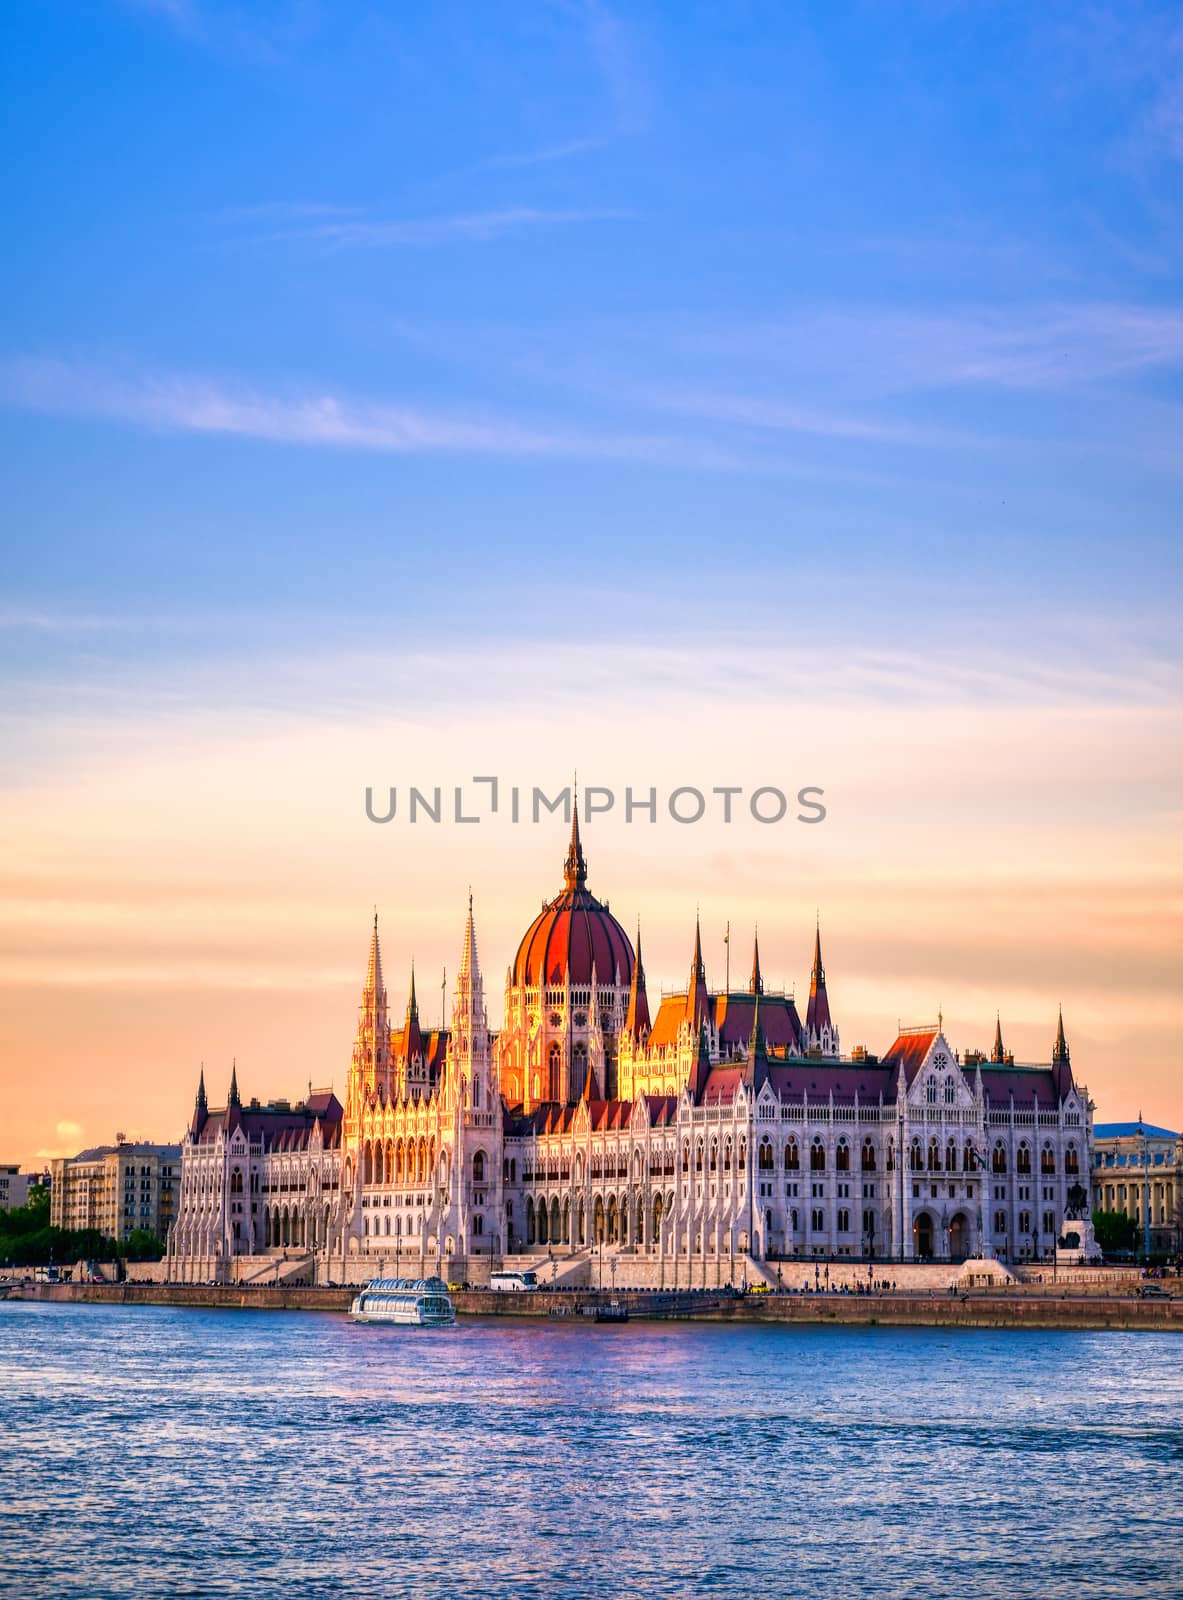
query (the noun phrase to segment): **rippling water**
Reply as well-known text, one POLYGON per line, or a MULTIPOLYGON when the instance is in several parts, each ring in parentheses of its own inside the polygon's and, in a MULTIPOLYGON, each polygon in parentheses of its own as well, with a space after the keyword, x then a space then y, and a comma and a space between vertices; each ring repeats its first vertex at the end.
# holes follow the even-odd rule
POLYGON ((1178 1336, 632 1324, 627 1327, 468 1323, 443 1331, 361 1328, 326 1314, 7 1304, 0 1306, 0 1591, 35 1596, 403 1595, 574 1596, 865 1596, 1018 1597, 1183 1595, 1183 1342, 1178 1336))

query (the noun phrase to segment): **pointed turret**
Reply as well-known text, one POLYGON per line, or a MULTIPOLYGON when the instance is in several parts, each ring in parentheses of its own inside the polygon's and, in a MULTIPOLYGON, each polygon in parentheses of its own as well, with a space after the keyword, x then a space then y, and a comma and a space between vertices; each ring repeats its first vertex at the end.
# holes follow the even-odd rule
POLYGON ((232 1074, 227 1103, 228 1108, 241 1108, 241 1101, 237 1082, 236 1065, 236 1058, 232 1065, 232 1074))
POLYGON ((649 1034, 651 1026, 642 956, 640 925, 638 921, 635 951, 635 962, 631 981, 625 1021, 625 1032, 635 1041, 640 1041, 649 1034))
POLYGON ((1007 1058, 1001 1032, 1000 1013, 996 1013, 996 1034, 990 1057, 991 1062, 995 1064, 1003 1064, 1007 1058))
POLYGON ((408 1061, 423 1054, 423 1042, 420 1027, 416 993, 414 965, 412 960, 410 980, 410 989, 402 1045, 402 1056, 408 1061))
POLYGON ((833 1026, 827 994, 825 973, 820 944, 820 919, 815 925, 815 948, 811 972, 810 989, 805 1027, 810 1048, 827 1048, 836 1049, 836 1034, 833 1026))
POLYGON ((587 877, 587 869, 580 838, 578 811, 578 798, 576 793, 572 816, 572 828, 568 852, 564 865, 564 876, 567 889, 572 891, 585 885, 587 877))
POLYGON ((208 1116, 207 1094, 204 1079, 204 1065, 202 1062, 199 1074, 199 1082, 196 1094, 193 1116, 191 1120, 190 1130, 194 1141, 198 1138, 208 1116))
POLYGON ((753 1023, 744 1075, 746 1081, 753 1092, 758 1092, 768 1076, 768 1061, 766 1044, 760 1018, 760 996, 757 990, 753 1014, 753 1023))
POLYGON ((695 1103, 701 1103, 711 1069, 710 1048, 705 1022, 699 1026, 695 1061, 692 1065, 687 1086, 695 1103))
POLYGON ((468 907, 460 967, 460 979, 479 977, 476 939, 473 912, 473 900, 471 890, 468 897, 468 907))
POLYGON ((366 972, 359 1012, 350 1077, 350 1105, 356 1104, 376 1092, 388 1097, 392 1093, 390 1030, 387 1013, 387 994, 382 967, 377 914, 375 909, 370 939, 366 972))
POLYGON ((749 986, 749 993, 758 996, 764 992, 764 987, 760 964, 758 937, 758 930, 754 937, 753 963, 749 986))
POLYGON ((378 930, 378 915, 375 909, 366 979, 363 994, 364 999, 376 1004, 385 1004, 385 988, 382 971, 378 930))
POLYGON ((688 988, 685 1016, 687 1021, 697 1028, 707 1013, 708 1007, 708 996, 705 971, 702 955, 700 920, 696 913, 695 941, 688 988))
POLYGON ((763 1052, 765 1048, 764 1034, 760 1020, 760 995, 763 987, 752 989, 756 997, 753 1012, 753 1024, 750 1045, 753 1054, 758 1051, 763 1052))
POLYGON ((482 977, 479 965, 472 896, 469 892, 460 964, 453 993, 451 1034, 448 1046, 449 1076, 452 1092, 458 1094, 460 1080, 467 1076, 471 1084, 474 1103, 481 1105, 491 1103, 485 1098, 496 1091, 490 1055, 482 977))
POLYGON ((1065 1035, 1061 1005, 1059 1012, 1057 1032, 1053 1048, 1052 1059, 1053 1065, 1066 1066, 1070 1065, 1070 1054, 1065 1035))

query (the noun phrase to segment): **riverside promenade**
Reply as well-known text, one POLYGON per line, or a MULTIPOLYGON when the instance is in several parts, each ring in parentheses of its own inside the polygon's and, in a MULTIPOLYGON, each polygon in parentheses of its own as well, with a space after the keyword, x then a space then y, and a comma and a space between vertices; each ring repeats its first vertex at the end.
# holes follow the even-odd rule
MULTIPOLYGON (((1141 1299, 1132 1291, 1092 1293, 1075 1286, 1055 1291, 1043 1285, 971 1290, 856 1294, 831 1292, 738 1294, 725 1291, 539 1291, 518 1294, 476 1290, 452 1291, 457 1314, 471 1318, 560 1319, 596 1326, 596 1312, 607 1313, 606 1321, 641 1320, 694 1320, 738 1322, 960 1328, 1183 1331, 1183 1298, 1141 1299)), ((5 1298, 48 1303, 348 1312, 354 1288, 127 1283, 9 1284, 5 1298)))

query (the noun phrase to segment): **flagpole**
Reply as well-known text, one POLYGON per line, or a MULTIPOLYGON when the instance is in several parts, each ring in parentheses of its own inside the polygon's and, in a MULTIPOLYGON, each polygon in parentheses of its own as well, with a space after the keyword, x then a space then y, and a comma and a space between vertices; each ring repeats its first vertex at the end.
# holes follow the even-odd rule
POLYGON ((729 938, 730 926, 729 919, 726 924, 726 928, 724 940, 725 948, 726 975, 725 980, 725 991, 728 996, 730 993, 729 965, 730 959, 729 938))

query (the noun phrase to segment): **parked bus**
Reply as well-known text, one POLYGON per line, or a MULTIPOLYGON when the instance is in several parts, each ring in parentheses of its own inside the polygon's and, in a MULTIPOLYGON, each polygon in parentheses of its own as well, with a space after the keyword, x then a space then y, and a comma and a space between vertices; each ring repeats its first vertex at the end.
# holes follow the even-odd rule
POLYGON ((520 1271, 509 1270, 492 1272, 489 1286, 491 1290, 502 1292, 515 1292, 532 1291, 538 1289, 537 1274, 534 1270, 520 1271))

